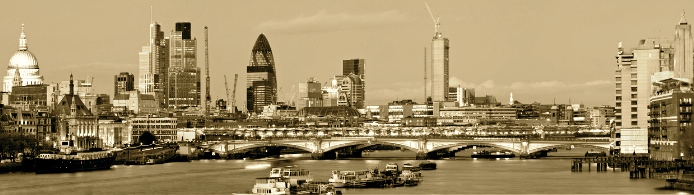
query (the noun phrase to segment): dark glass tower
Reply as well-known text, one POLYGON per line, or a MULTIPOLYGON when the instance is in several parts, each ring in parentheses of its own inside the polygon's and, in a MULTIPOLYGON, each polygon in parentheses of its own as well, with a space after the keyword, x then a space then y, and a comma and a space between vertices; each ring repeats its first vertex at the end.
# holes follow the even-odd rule
POLYGON ((252 51, 251 58, 247 70, 247 102, 246 107, 248 112, 259 113, 263 112, 263 106, 266 106, 275 103, 277 99, 277 84, 274 59, 271 48, 267 39, 264 34, 260 34, 256 41, 252 51))

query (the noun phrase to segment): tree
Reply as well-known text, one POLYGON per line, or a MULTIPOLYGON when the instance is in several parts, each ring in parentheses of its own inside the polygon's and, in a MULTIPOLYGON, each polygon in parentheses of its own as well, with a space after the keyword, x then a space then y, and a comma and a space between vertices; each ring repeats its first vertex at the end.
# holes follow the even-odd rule
POLYGON ((150 132, 148 131, 146 131, 142 133, 139 138, 139 142, 143 144, 143 145, 147 145, 152 144, 155 140, 156 142, 156 137, 150 132))

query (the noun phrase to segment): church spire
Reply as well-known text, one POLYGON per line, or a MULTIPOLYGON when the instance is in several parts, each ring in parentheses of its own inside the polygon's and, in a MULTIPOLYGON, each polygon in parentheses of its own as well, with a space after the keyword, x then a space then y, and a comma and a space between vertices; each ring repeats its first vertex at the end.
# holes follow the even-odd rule
POLYGON ((27 47, 27 43, 26 36, 24 30, 24 24, 22 24, 22 31, 20 35, 19 44, 19 49, 20 51, 24 51, 28 49, 27 47))
POLYGON ((685 18, 685 12, 686 11, 682 10, 681 18, 679 22, 679 24, 687 24, 687 22, 685 18))
POLYGON ((69 95, 71 96, 74 95, 74 91, 73 87, 74 88, 73 80, 73 76, 71 73, 70 78, 70 82, 69 87, 70 87, 69 91, 69 95))

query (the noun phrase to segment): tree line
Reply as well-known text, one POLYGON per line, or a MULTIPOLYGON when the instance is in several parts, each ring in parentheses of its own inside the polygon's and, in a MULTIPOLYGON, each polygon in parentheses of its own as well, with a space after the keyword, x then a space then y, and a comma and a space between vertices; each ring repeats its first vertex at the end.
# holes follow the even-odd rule
POLYGON ((0 159, 12 159, 13 163, 17 158, 20 152, 21 153, 26 156, 35 156, 43 149, 52 148, 52 144, 45 141, 42 141, 36 138, 35 135, 29 135, 16 133, 0 132, 0 159))

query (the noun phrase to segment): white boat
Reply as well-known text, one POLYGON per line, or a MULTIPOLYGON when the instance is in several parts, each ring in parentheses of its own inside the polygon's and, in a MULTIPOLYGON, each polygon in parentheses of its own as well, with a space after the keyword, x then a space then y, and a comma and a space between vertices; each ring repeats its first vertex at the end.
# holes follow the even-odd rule
POLYGON ((397 163, 388 163, 385 168, 384 171, 389 172, 397 172, 399 171, 399 167, 397 163))
POLYGON ((402 181, 406 185, 411 186, 418 185, 419 182, 423 181, 423 178, 420 171, 413 172, 409 170, 403 170, 399 177, 398 176, 398 180, 402 181))
POLYGON ((308 170, 304 169, 300 169, 295 166, 286 166, 288 167, 280 168, 272 168, 271 170, 270 177, 281 177, 286 178, 291 185, 293 185, 297 186, 303 183, 313 181, 313 177, 308 170))
POLYGON ((286 180, 286 178, 280 177, 267 177, 263 178, 256 178, 256 183, 252 191, 253 194, 266 195, 273 195, 290 194, 290 184, 286 180))
POLYGON ((332 173, 331 178, 328 180, 330 184, 337 188, 342 188, 347 187, 348 184, 355 180, 356 180, 356 172, 354 171, 341 171, 333 170, 332 173))

